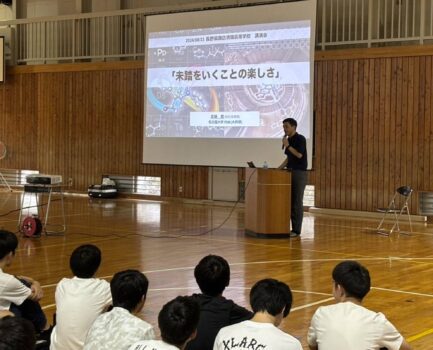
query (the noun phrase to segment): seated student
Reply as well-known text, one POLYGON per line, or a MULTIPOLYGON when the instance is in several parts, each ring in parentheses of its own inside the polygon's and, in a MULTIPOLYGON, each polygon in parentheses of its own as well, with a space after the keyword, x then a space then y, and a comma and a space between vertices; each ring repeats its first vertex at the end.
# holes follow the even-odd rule
POLYGON ((195 268, 194 275, 202 294, 194 294, 193 296, 200 306, 200 318, 197 330, 197 337, 189 343, 186 348, 188 350, 211 350, 216 336, 219 330, 223 327, 243 321, 251 318, 253 314, 249 311, 222 296, 224 289, 229 285, 230 279, 230 268, 228 263, 224 258, 214 255, 208 255, 202 259, 195 268))
POLYGON ((138 342, 131 346, 128 350, 175 350, 179 349, 183 350, 188 342, 196 336, 198 323, 200 314, 200 309, 199 305, 192 297, 178 296, 178 297, 164 305, 159 314, 158 319, 158 323, 161 333, 162 340, 149 340, 138 342))
POLYGON ((151 339, 155 338, 153 327, 149 324, 136 316, 142 309, 145 303, 148 286, 148 281, 144 274, 136 270, 126 270, 115 274, 110 284, 113 304, 113 309, 99 316, 92 325, 88 333, 85 341, 84 350, 92 350, 96 349, 101 350, 126 350, 133 344, 138 341, 151 339))
POLYGON ((362 306, 362 301, 370 289, 370 276, 368 270, 356 261, 343 261, 336 266, 332 273, 333 281, 333 294, 337 304, 319 307, 312 318, 308 333, 308 340, 309 348, 313 350, 333 350, 338 349, 355 350, 378 349, 384 347, 390 350, 411 350, 410 346, 403 337, 382 313, 373 312, 362 306))
POLYGON ((70 267, 75 277, 71 278, 63 278, 56 287, 55 297, 56 303, 56 324, 51 335, 51 350, 82 350, 87 332, 97 317, 111 305, 111 296, 110 285, 107 281, 95 278, 94 277, 101 263, 101 252, 99 248, 93 245, 82 245, 75 249, 70 258, 70 267))
POLYGON ((261 350, 265 349, 280 350, 302 350, 301 344, 297 339, 277 328, 285 317, 289 314, 292 303, 292 294, 288 285, 274 279, 263 279, 255 284, 250 292, 250 303, 255 315, 252 319, 237 324, 222 328, 216 337, 213 349, 216 350, 239 349, 250 349, 261 350))
POLYGON ((0 319, 0 350, 31 350, 35 349, 36 340, 35 331, 32 323, 24 318, 8 316, 0 319))
POLYGON ((9 310, 17 316, 27 319, 32 322, 37 333, 40 334, 40 338, 49 338, 51 331, 50 325, 48 323, 45 315, 40 306, 38 301, 42 298, 43 294, 42 288, 38 282, 29 277, 21 276, 14 276, 3 272, 3 269, 11 265, 15 255, 15 252, 18 246, 18 239, 14 233, 4 230, 0 230, 0 310, 9 310))

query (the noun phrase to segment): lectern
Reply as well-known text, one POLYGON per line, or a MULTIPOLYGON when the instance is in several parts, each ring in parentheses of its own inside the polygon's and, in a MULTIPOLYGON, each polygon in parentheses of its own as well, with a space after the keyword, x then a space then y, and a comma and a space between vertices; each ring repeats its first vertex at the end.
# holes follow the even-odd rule
POLYGON ((249 235, 262 238, 285 238, 289 237, 290 227, 291 198, 291 173, 285 170, 254 168, 246 168, 245 216, 245 233, 249 235))

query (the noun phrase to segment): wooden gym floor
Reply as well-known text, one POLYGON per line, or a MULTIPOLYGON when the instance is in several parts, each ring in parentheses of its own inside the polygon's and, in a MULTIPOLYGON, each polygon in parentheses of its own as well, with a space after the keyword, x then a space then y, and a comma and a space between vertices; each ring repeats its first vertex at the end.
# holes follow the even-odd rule
MULTIPOLYGON (((433 338, 433 225, 414 223, 414 233, 410 236, 394 234, 388 237, 373 233, 377 220, 343 218, 305 214, 302 239, 263 240, 245 237, 243 233, 244 209, 236 208, 228 220, 232 207, 178 202, 118 199, 114 200, 90 200, 86 197, 68 195, 65 200, 67 228, 66 235, 53 235, 36 238, 20 238, 20 246, 9 272, 31 276, 42 283, 45 294, 42 304, 50 318, 55 311, 54 294, 56 284, 63 276, 71 276, 68 266, 69 256, 74 248, 83 243, 96 244, 102 250, 103 262, 97 276, 109 279, 115 272, 130 268, 142 270, 150 280, 150 289, 142 317, 157 328, 157 314, 164 303, 178 295, 187 295, 198 291, 193 274, 193 268, 202 256, 209 254, 223 255, 231 265, 231 282, 224 295, 247 307, 249 289, 255 281, 269 276, 289 283, 294 295, 294 303, 291 313, 283 323, 281 328, 299 338, 307 350, 306 335, 310 319, 318 306, 332 303, 331 271, 339 261, 347 259, 358 260, 370 270, 373 288, 365 300, 366 307, 384 313, 416 349, 432 349, 433 338), (223 223, 222 227, 210 231, 223 223)), ((16 232, 22 193, 0 192, 0 227, 16 232)), ((52 222, 59 219, 59 202, 51 202, 52 222)), ((24 205, 33 205, 31 197, 24 205)), ((32 211, 24 210, 26 215, 32 211)))

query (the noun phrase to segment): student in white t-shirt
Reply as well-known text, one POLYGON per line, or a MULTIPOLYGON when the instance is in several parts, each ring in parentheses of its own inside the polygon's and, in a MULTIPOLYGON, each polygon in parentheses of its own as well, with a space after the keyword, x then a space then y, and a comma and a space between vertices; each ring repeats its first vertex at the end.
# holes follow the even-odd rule
POLYGON ((0 230, 0 310, 7 311, 11 311, 14 315, 25 318, 31 321, 39 338, 45 340, 49 339, 51 328, 43 311, 40 306, 39 301, 43 296, 43 291, 39 283, 30 277, 22 276, 15 276, 2 271, 11 265, 14 259, 16 250, 18 246, 18 239, 14 233, 4 230, 0 230))
POLYGON ((158 319, 158 323, 161 333, 162 340, 147 340, 135 343, 128 350, 184 350, 187 344, 190 340, 194 339, 197 333, 197 327, 200 315, 200 307, 197 301, 193 297, 179 296, 178 297, 164 305, 159 314, 158 319))
POLYGON ((56 324, 51 335, 51 343, 50 350, 80 350, 83 348, 85 339, 88 331, 97 317, 108 308, 112 301, 109 282, 94 277, 101 263, 101 252, 99 248, 94 245, 82 245, 74 250, 70 258, 70 267, 74 275, 74 278, 63 278, 56 287, 55 297, 56 303, 56 324))
POLYGON ((333 280, 333 293, 337 304, 319 307, 312 318, 308 333, 308 342, 310 350, 333 350, 337 349, 354 350, 369 350, 385 348, 389 350, 408 350, 412 349, 397 330, 386 318, 383 314, 374 312, 362 306, 362 301, 369 291, 371 282, 368 270, 356 261, 343 261, 335 267, 332 274, 333 280))
POLYGON ((247 349, 262 350, 266 349, 279 350, 302 350, 301 343, 294 337, 284 332, 278 328, 283 319, 289 314, 292 303, 292 294, 288 285, 274 279, 265 279, 256 283, 250 291, 250 303, 255 316, 250 320, 244 321, 237 324, 225 327, 220 330, 215 340, 213 350, 242 349, 247 349))

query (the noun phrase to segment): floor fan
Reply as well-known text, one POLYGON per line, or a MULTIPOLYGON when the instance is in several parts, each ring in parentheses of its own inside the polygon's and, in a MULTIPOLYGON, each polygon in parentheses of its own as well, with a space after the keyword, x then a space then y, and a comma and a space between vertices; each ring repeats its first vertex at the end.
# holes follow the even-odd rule
MULTIPOLYGON (((0 142, 0 160, 2 160, 6 157, 7 153, 7 150, 5 145, 1 140, 0 142)), ((4 184, 7 187, 9 191, 13 191, 12 190, 6 179, 4 177, 1 171, 0 172, 0 185, 4 184)))

